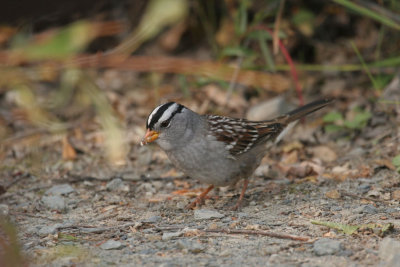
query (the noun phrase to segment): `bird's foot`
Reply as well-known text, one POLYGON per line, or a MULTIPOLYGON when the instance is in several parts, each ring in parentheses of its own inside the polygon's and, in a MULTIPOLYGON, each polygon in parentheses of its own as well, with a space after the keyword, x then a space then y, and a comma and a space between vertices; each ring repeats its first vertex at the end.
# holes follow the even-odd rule
POLYGON ((232 207, 231 210, 236 211, 239 209, 242 203, 244 196, 246 190, 248 185, 249 181, 247 178, 245 181, 244 179, 244 182, 242 190, 239 198, 235 206, 232 207))
POLYGON ((203 203, 205 196, 215 187, 212 185, 210 185, 207 189, 200 194, 193 202, 186 206, 187 209, 193 209, 197 206, 203 205, 201 204, 203 203))

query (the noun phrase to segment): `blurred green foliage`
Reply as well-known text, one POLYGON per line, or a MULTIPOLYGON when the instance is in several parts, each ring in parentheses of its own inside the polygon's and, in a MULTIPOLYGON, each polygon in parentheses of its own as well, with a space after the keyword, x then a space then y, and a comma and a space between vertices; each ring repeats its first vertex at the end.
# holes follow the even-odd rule
POLYGON ((354 114, 351 119, 345 119, 341 113, 337 111, 333 111, 328 113, 323 117, 323 120, 326 124, 325 129, 327 132, 348 131, 360 130, 364 128, 367 124, 372 115, 371 112, 356 107, 353 111, 354 114))
POLYGON ((400 154, 399 154, 392 159, 392 164, 396 167, 396 171, 400 173, 400 154))

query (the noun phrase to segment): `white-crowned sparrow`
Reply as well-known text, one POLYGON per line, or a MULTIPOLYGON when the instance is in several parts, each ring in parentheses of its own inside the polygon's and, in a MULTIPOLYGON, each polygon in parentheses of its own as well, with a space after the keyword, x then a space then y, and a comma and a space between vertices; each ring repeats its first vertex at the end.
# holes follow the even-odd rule
POLYGON ((288 124, 322 108, 333 101, 329 99, 323 99, 311 103, 271 120, 263 121, 249 121, 245 119, 240 119, 211 115, 200 115, 178 103, 172 102, 160 105, 153 110, 148 117, 146 125, 147 131, 140 144, 144 145, 153 141, 161 147, 175 166, 189 176, 210 185, 195 201, 187 207, 192 208, 199 204, 210 190, 215 186, 225 186, 233 184, 241 179, 245 179, 243 189, 235 208, 239 207, 248 184, 249 177, 259 165, 267 150, 267 144, 273 144, 284 131, 288 124))

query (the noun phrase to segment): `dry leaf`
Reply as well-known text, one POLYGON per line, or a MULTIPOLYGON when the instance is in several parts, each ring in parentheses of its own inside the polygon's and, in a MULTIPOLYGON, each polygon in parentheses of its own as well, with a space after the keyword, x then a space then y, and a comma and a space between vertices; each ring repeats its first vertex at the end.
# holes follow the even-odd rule
POLYGON ((326 192, 325 195, 327 198, 334 199, 340 199, 341 197, 341 195, 339 191, 337 190, 333 190, 326 192))
POLYGON ((303 144, 298 141, 293 141, 295 142, 292 142, 284 146, 283 146, 282 150, 285 154, 286 153, 290 152, 294 150, 299 150, 303 148, 304 147, 303 144))
POLYGON ((386 159, 377 159, 376 161, 375 159, 375 163, 379 166, 384 166, 389 169, 394 171, 396 168, 392 163, 390 160, 386 159))
POLYGON ((298 151, 296 150, 294 150, 289 153, 286 153, 282 156, 281 161, 282 164, 287 165, 293 164, 297 162, 298 162, 298 151))
POLYGON ((62 141, 63 147, 62 154, 62 158, 65 160, 75 160, 77 156, 77 154, 75 150, 69 142, 69 141, 67 136, 64 136, 62 141))
POLYGON ((303 178, 309 176, 317 175, 321 175, 322 174, 324 169, 321 165, 314 162, 306 161, 293 165, 288 168, 286 168, 286 175, 299 178, 303 178))
POLYGON ((316 184, 318 181, 317 176, 309 176, 305 177, 301 179, 298 179, 294 182, 297 184, 299 184, 303 183, 308 182, 316 184))
POLYGON ((204 87, 204 90, 208 98, 210 99, 220 106, 224 106, 225 105, 229 108, 233 110, 241 110, 241 109, 246 107, 247 105, 246 101, 240 96, 236 94, 232 94, 228 99, 227 91, 223 90, 219 87, 215 85, 211 84, 204 87), (228 102, 226 101, 229 100, 228 102))
POLYGON ((332 162, 336 160, 337 159, 337 155, 332 149, 327 146, 321 146, 318 146, 311 148, 311 151, 316 158, 320 159, 325 162, 332 162))
POLYGON ((177 179, 173 181, 176 187, 183 187, 185 189, 189 189, 190 187, 190 186, 189 182, 181 180, 180 180, 177 179))
POLYGON ((110 205, 108 206, 107 206, 101 209, 101 212, 106 212, 110 210, 114 209, 118 207, 117 205, 110 205))
POLYGON ((155 197, 149 198, 146 200, 150 203, 157 203, 164 202, 167 198, 167 196, 153 196, 155 197))
POLYGON ((198 236, 202 234, 201 233, 198 229, 192 229, 188 228, 190 229, 184 229, 183 232, 184 232, 183 236, 188 237, 198 236))
POLYGON ((244 228, 247 230, 259 230, 260 229, 260 225, 256 224, 252 225, 248 225, 244 228))
POLYGON ((177 177, 181 176, 181 173, 179 172, 174 168, 171 169, 164 173, 160 175, 161 178, 172 177, 177 177))
POLYGON ((400 200, 400 190, 396 190, 392 192, 392 199, 396 200, 400 200))
POLYGON ((234 22, 233 22, 231 18, 227 17, 225 17, 222 22, 222 24, 216 34, 215 39, 218 44, 222 47, 229 45, 229 44, 235 36, 234 22))
POLYGON ((348 173, 349 171, 348 165, 347 164, 343 166, 336 166, 332 168, 332 173, 337 174, 341 174, 348 173))
POLYGON ((215 223, 211 223, 208 228, 209 229, 218 229, 218 225, 215 223))
POLYGON ((166 51, 171 51, 175 49, 178 45, 183 33, 184 33, 187 28, 188 24, 184 21, 178 23, 172 27, 160 37, 160 44, 162 48, 166 51))
POLYGON ((336 236, 336 234, 335 233, 330 231, 331 232, 328 232, 323 235, 324 237, 335 238, 336 236))

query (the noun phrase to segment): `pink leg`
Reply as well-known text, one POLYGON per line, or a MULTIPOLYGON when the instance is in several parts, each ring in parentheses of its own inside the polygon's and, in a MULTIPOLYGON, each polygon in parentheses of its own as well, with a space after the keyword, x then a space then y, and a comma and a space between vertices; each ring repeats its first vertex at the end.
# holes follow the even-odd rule
POLYGON ((247 189, 247 188, 249 181, 247 178, 244 182, 242 190, 239 198, 236 204, 232 209, 233 210, 237 210, 241 204, 242 201, 244 197, 245 192, 247 189))
POLYGON ((198 205, 200 205, 203 201, 205 197, 214 187, 214 185, 210 185, 207 189, 198 196, 195 201, 194 201, 186 207, 189 209, 192 209, 198 205))

